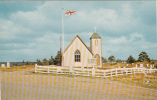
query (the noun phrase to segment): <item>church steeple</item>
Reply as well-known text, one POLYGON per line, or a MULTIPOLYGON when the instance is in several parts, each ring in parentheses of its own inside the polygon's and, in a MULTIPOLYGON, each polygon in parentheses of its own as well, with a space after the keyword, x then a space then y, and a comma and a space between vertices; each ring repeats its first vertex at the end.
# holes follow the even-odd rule
POLYGON ((95 31, 92 36, 91 35, 90 39, 101 39, 101 38, 95 31))
POLYGON ((101 60, 102 56, 101 45, 101 38, 98 34, 97 32, 94 32, 92 36, 90 38, 90 49, 94 56, 92 57, 100 59, 98 61, 98 63, 99 61, 98 66, 102 66, 102 58, 101 60))

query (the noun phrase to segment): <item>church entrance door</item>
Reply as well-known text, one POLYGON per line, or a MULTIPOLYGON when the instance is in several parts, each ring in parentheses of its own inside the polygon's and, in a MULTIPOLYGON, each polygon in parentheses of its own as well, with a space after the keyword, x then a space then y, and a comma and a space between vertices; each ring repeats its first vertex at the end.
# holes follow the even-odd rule
POLYGON ((97 61, 96 66, 100 66, 100 57, 97 53, 95 56, 96 59, 97 57, 97 61))

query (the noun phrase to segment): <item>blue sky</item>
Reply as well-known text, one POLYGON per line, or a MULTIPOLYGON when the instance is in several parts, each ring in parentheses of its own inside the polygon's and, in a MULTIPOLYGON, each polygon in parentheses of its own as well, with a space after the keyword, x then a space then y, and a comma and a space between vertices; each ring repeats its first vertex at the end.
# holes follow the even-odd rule
POLYGON ((87 46, 89 46, 89 39, 94 31, 94 27, 97 27, 97 32, 102 38, 102 54, 104 58, 108 58, 110 55, 114 55, 116 59, 120 59, 125 60, 131 55, 136 59, 138 59, 138 55, 143 51, 147 52, 147 53, 151 59, 157 59, 157 50, 156 17, 156 1, 80 1, 58 1, 8 1, 0 1, 0 40, 0 62, 4 62, 8 61, 12 62, 19 61, 36 61, 36 59, 41 59, 45 58, 49 59, 51 56, 55 56, 57 52, 60 48, 60 37, 62 34, 62 7, 65 10, 76 10, 76 14, 71 16, 64 16, 65 47, 67 47, 76 35, 80 36, 87 46))

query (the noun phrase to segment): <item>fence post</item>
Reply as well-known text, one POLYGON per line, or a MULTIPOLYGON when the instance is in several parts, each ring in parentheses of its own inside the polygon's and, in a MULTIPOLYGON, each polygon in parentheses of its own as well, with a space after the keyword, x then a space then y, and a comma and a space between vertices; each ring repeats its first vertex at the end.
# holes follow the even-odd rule
POLYGON ((122 69, 120 70, 121 74, 123 74, 123 70, 122 69))
POLYGON ((35 74, 37 71, 37 64, 35 64, 35 74))
POLYGON ((48 67, 48 74, 49 72, 49 65, 48 67))
POLYGON ((117 68, 116 70, 116 77, 117 75, 117 68))
POLYGON ((72 66, 70 66, 70 72, 72 72, 72 66))
POLYGON ((152 73, 151 68, 152 70, 153 65, 150 65, 149 73, 152 73))
POLYGON ((126 68, 126 70, 126 75, 128 72, 126 68))
POLYGON ((154 66, 150 65, 150 69, 152 69, 152 67, 154 66))
POLYGON ((104 76, 105 78, 106 74, 104 71, 104 76))
POLYGON ((132 75, 134 72, 134 66, 132 69, 132 75))
POLYGON ((81 71, 84 71, 84 66, 81 66, 81 71))
POLYGON ((141 73, 144 73, 144 69, 145 69, 146 68, 141 69, 141 73))
POLYGON ((146 76, 146 68, 145 69, 144 67, 143 72, 146 76))
POLYGON ((136 63, 136 69, 138 67, 136 63))
POLYGON ((95 76, 95 68, 92 68, 92 76, 95 76))
POLYGON ((57 73, 61 72, 61 68, 63 67, 58 67, 57 69, 57 73))
POLYGON ((70 73, 74 74, 73 73, 73 69, 71 65, 70 67, 70 73))

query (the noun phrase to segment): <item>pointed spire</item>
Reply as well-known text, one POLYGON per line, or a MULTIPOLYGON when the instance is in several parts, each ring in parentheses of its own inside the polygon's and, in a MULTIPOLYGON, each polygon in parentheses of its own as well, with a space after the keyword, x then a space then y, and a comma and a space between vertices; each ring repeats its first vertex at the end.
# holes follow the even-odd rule
POLYGON ((101 38, 95 31, 92 36, 91 35, 90 39, 98 38, 101 39, 101 38))

